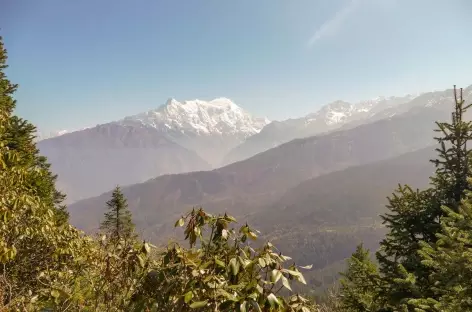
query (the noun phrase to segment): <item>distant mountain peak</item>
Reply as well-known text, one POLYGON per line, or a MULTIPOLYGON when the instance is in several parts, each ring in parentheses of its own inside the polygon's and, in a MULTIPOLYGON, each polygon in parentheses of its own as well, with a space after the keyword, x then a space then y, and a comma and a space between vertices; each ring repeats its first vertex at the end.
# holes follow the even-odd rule
POLYGON ((220 134, 218 135, 233 134, 242 135, 245 137, 258 133, 262 128, 270 122, 267 118, 258 118, 251 115, 228 98, 221 97, 208 101, 196 99, 181 102, 173 98, 169 98, 165 104, 154 110, 132 116, 126 117, 123 121, 134 121, 167 132, 171 131, 190 134, 203 135, 220 134))
POLYGON ((305 123, 306 125, 310 124, 314 122, 318 122, 322 121, 327 125, 333 125, 345 122, 346 118, 352 115, 354 109, 353 104, 343 101, 337 100, 321 107, 317 112, 309 115, 305 117, 305 123))
POLYGON ((314 122, 322 122, 328 126, 332 126, 344 124, 368 113, 372 114, 380 110, 383 110, 412 100, 419 95, 411 95, 409 94, 401 97, 391 96, 387 97, 385 96, 378 96, 374 98, 353 103, 340 100, 335 101, 323 106, 316 112, 305 117, 305 124, 308 125, 314 122))

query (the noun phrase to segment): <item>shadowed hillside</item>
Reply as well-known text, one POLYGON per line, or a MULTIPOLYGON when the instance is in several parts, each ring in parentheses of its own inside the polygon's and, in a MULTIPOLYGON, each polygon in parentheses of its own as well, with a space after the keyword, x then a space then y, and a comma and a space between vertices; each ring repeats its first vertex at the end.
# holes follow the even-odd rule
POLYGON ((129 127, 111 123, 84 130, 70 133, 57 137, 41 141, 37 143, 42 155, 46 156, 52 165, 52 169, 58 176, 58 187, 68 195, 68 201, 70 202, 100 194, 111 189, 117 184, 126 185, 142 182, 159 175, 171 173, 177 173, 211 168, 211 167, 194 152, 184 148, 163 136, 153 128, 147 127, 129 127))
MULTIPOLYGON (((144 234, 150 238, 163 238, 173 232, 172 221, 194 206, 202 205, 210 212, 232 211, 237 217, 256 212, 281 197, 285 191, 308 179, 352 166, 365 164, 397 156, 431 144, 433 120, 447 118, 447 114, 433 108, 427 108, 344 131, 335 132, 327 135, 296 140, 292 141, 243 161, 213 171, 197 172, 164 176, 124 188, 124 192, 129 200, 130 208, 134 214, 138 228, 145 230, 144 234)), ((81 228, 91 230, 97 227, 97 219, 103 212, 103 204, 110 194, 104 194, 98 197, 85 200, 70 206, 71 221, 81 228)))

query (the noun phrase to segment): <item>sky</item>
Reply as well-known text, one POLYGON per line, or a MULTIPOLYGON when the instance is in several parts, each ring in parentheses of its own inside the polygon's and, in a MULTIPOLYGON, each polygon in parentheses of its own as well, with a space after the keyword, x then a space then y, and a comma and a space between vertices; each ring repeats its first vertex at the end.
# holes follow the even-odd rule
POLYGON ((472 43, 470 39, 472 0, 244 0, 232 1, 210 0, 193 1, 189 0, 87 0, 75 1, 53 0, 0 0, 0 31, 9 55, 7 76, 20 86, 16 94, 18 114, 36 124, 42 133, 65 129, 73 130, 110 121, 159 107, 172 97, 180 101, 194 99, 208 100, 219 97, 228 97, 252 114, 278 120, 303 116, 334 100, 357 101, 383 95, 387 96, 447 89, 454 84, 465 87, 472 84, 472 43))

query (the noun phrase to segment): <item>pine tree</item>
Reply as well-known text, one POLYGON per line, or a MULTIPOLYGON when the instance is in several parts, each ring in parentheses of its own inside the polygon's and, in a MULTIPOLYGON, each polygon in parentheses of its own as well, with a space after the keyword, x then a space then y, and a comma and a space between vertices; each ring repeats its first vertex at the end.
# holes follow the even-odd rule
POLYGON ((356 251, 347 261, 347 268, 346 272, 342 273, 340 296, 340 310, 348 312, 375 311, 378 307, 377 303, 376 303, 380 285, 380 279, 378 269, 376 264, 372 262, 369 251, 363 248, 362 244, 357 247, 356 251))
POLYGON ((101 224, 100 229, 106 233, 113 240, 118 240, 122 239, 127 241, 136 237, 134 230, 135 226, 132 221, 132 215, 128 208, 127 201, 118 185, 113 191, 111 199, 107 203, 108 211, 104 214, 105 219, 101 224))
MULTIPOLYGON (((470 188, 467 180, 471 173, 470 160, 470 152, 467 147, 467 141, 471 139, 472 131, 472 124, 463 120, 464 114, 469 107, 465 105, 462 94, 459 99, 455 97, 455 106, 451 123, 437 122, 437 131, 442 133, 441 137, 436 138, 441 147, 437 149, 439 158, 432 161, 436 166, 436 173, 431 179, 431 188, 422 191, 414 190, 407 186, 400 187, 389 201, 389 207, 390 212, 382 216, 384 223, 390 231, 381 243, 381 249, 377 254, 384 283, 382 294, 384 307, 396 307, 389 310, 396 310, 413 311, 414 307, 410 303, 411 299, 426 298, 438 299, 430 278, 433 268, 424 264, 419 253, 422 242, 429 244, 436 244, 437 234, 441 230, 440 223, 441 219, 445 214, 442 208, 445 204, 452 212, 457 212, 459 204, 464 195, 470 188)), ((454 95, 458 94, 454 87, 454 95)))
MULTIPOLYGON (((0 36, 0 79, 1 97, 0 104, 6 118, 3 131, 2 138, 3 143, 6 148, 11 151, 15 151, 18 156, 15 162, 30 169, 35 169, 36 173, 29 175, 29 179, 24 181, 25 186, 29 187, 45 204, 53 206, 56 211, 56 219, 60 222, 64 222, 68 220, 68 214, 66 208, 62 203, 65 199, 65 195, 58 191, 55 187, 57 176, 52 173, 45 157, 40 155, 38 150, 34 141, 36 134, 36 127, 25 120, 13 115, 16 103, 12 96, 19 86, 11 83, 6 77, 4 71, 7 67, 6 63, 7 55, 3 45, 3 41, 0 36)), ((6 159, 6 165, 11 164, 6 159)))
POLYGON ((50 170, 50 165, 47 161, 46 157, 40 155, 35 143, 34 143, 36 127, 30 123, 16 116, 10 116, 9 128, 6 131, 5 138, 7 142, 6 145, 10 150, 15 150, 19 155, 22 164, 31 168, 37 168, 40 173, 31 178, 30 180, 25 182, 46 204, 54 207, 57 212, 57 218, 59 222, 66 222, 69 216, 65 205, 62 204, 66 196, 55 188, 55 184, 57 177, 50 170))
POLYGON ((77 251, 81 249, 82 243, 79 233, 68 224, 56 205, 61 199, 54 187, 54 179, 44 158, 40 157, 33 141, 34 126, 12 114, 16 105, 13 94, 18 87, 8 80, 5 74, 7 56, 0 36, 0 218, 1 222, 0 231, 0 310, 26 310, 26 305, 38 299, 50 296, 50 289, 45 289, 43 278, 49 278, 59 272, 72 267, 77 251))
MULTIPOLYGON (((472 192, 468 190, 466 196, 462 201, 457 212, 445 206, 443 208, 445 215, 441 220, 441 230, 437 235, 438 240, 433 244, 422 242, 422 247, 420 253, 423 259, 422 263, 431 269, 431 273, 430 278, 433 283, 432 291, 434 292, 434 296, 411 301, 417 306, 418 311, 444 311, 448 312, 459 311, 472 311, 472 192)), ((472 183, 470 178, 468 184, 472 183)))

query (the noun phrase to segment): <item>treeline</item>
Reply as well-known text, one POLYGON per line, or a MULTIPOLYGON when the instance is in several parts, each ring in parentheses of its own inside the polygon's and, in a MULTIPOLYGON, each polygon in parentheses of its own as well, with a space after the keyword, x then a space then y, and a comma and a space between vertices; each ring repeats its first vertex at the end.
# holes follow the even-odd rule
POLYGON ((161 251, 138 238, 125 198, 118 186, 113 192, 98 233, 94 236, 86 235, 69 224, 67 209, 63 203, 65 196, 55 189, 56 176, 52 174, 45 158, 41 157, 34 141, 36 128, 13 113, 16 105, 13 95, 17 87, 8 80, 5 74, 7 55, 0 36, 0 311, 238 311, 242 312, 275 311, 350 311, 392 312, 397 311, 472 311, 472 200, 471 153, 467 145, 472 136, 472 124, 462 119, 468 107, 462 97, 462 89, 456 98, 451 123, 438 122, 438 159, 434 160, 436 171, 427 190, 417 190, 401 185, 389 199, 388 212, 381 217, 388 230, 374 261, 369 251, 360 246, 347 262, 347 269, 341 276, 340 287, 330 293, 325 304, 316 304, 315 300, 292 293, 293 283, 307 284, 301 271, 311 268, 298 266, 269 242, 253 247, 259 232, 246 224, 235 229, 235 219, 228 215, 211 215, 200 209, 194 209, 176 222, 175 226, 183 228, 188 247, 173 243, 161 251))

